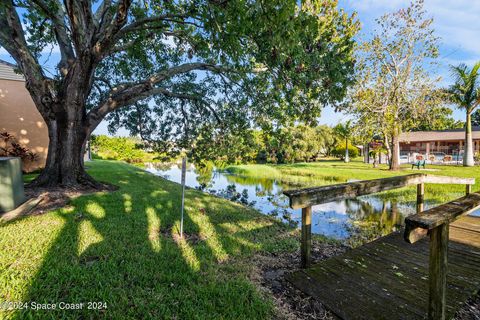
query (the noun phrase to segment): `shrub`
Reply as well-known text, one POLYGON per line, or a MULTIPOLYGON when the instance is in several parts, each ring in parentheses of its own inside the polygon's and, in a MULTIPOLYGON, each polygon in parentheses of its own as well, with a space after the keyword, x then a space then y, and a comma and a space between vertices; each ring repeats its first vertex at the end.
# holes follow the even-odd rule
POLYGON ((0 156, 5 157, 17 157, 21 158, 23 162, 31 162, 37 160, 38 156, 27 148, 18 143, 15 137, 11 134, 7 132, 0 132, 0 138, 3 142, 3 146, 0 149, 0 156))
MULTIPOLYGON (((345 155, 345 143, 343 143, 334 148, 331 153, 332 155, 333 156, 342 159, 344 159, 345 155)), ((349 143, 348 149, 349 151, 349 157, 352 158, 358 157, 359 153, 359 152, 358 148, 354 146, 349 143)))
POLYGON ((151 161, 155 158, 153 153, 146 152, 140 142, 133 138, 127 137, 110 137, 103 135, 92 136, 91 141, 91 146, 94 159, 95 158, 101 159, 125 161, 131 163, 138 163, 151 161))

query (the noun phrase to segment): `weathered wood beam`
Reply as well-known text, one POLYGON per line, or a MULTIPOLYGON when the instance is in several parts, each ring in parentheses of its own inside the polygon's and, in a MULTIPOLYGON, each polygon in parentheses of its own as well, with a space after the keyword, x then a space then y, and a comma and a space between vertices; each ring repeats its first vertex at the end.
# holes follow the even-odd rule
POLYGON ((311 221, 312 207, 307 207, 302 209, 302 214, 301 237, 301 268, 308 268, 311 263, 311 221))
POLYGON ((441 225, 455 221, 460 216, 468 213, 480 207, 480 193, 471 193, 471 194, 450 202, 408 217, 405 220, 405 227, 404 238, 408 243, 413 243, 421 239, 426 235, 426 231, 421 231, 418 229, 423 229, 427 231, 433 230, 441 225))
POLYGON ((284 191, 284 194, 288 196, 290 200, 290 207, 296 209, 303 208, 309 206, 339 200, 353 198, 360 196, 394 189, 416 184, 428 183, 439 184, 462 184, 469 185, 475 183, 475 179, 471 178, 448 177, 438 176, 432 176, 424 174, 412 174, 408 175, 385 178, 352 182, 318 187, 284 191))
POLYGON ((430 231, 430 246, 429 269, 429 293, 428 316, 428 320, 444 320, 446 313, 446 299, 448 259, 449 223, 444 223, 430 231))
POLYGON ((288 196, 290 200, 290 207, 296 209, 318 204, 360 196, 389 190, 399 188, 413 184, 417 184, 423 181, 423 174, 412 174, 403 176, 359 181, 340 184, 328 185, 326 186, 285 191, 284 194, 288 196))
POLYGON ((417 195, 416 212, 418 213, 422 212, 424 209, 424 192, 425 186, 424 188, 424 183, 419 183, 421 184, 417 184, 417 195))
POLYGON ((471 185, 475 184, 475 179, 473 178, 453 177, 449 176, 442 176, 430 175, 424 174, 424 183, 437 184, 460 184, 471 185))

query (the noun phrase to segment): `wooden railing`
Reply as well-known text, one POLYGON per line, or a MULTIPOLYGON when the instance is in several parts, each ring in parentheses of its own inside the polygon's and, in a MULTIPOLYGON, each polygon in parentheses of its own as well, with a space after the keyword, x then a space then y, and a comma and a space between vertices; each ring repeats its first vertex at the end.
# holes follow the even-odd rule
POLYGON ((449 223, 480 206, 480 193, 471 193, 471 188, 476 179, 420 174, 413 174, 402 176, 353 182, 294 190, 288 190, 283 193, 289 197, 291 209, 302 209, 301 242, 301 268, 307 268, 311 262, 311 224, 312 206, 338 200, 355 198, 359 196, 390 190, 417 184, 417 213, 405 219, 406 226, 404 237, 407 242, 414 243, 430 234, 429 287, 429 302, 428 311, 429 319, 445 319, 445 302, 448 240, 449 223), (438 184, 461 184, 466 185, 466 196, 459 199, 425 211, 423 211, 424 205, 424 187, 425 183, 438 184))
POLYGON ((480 207, 480 193, 470 193, 470 185, 468 185, 466 196, 456 200, 422 212, 413 215, 405 219, 405 228, 404 237, 407 242, 412 243, 416 242, 428 235, 430 236, 429 261, 429 292, 428 319, 445 319, 446 305, 446 292, 448 260, 449 224, 462 216, 480 207))
POLYGON ((399 176, 370 180, 359 181, 302 189, 283 191, 289 197, 290 207, 294 209, 302 209, 301 240, 301 264, 302 268, 308 267, 311 262, 311 222, 312 206, 333 201, 355 198, 359 196, 405 187, 411 185, 417 185, 417 212, 423 212, 424 196, 424 183, 441 184, 462 184, 466 185, 467 194, 471 189, 471 185, 475 184, 475 179, 471 178, 465 178, 429 175, 425 174, 411 174, 409 175, 399 176))

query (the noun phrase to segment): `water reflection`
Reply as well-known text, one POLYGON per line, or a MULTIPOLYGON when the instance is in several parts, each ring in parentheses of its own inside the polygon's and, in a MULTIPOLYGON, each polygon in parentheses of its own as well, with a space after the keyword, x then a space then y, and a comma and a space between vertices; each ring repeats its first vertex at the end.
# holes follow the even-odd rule
MULTIPOLYGON (((399 206, 396 202, 373 196, 368 196, 356 199, 337 201, 313 206, 312 225, 312 232, 339 239, 347 239, 352 244, 361 243, 389 233, 400 228, 405 216, 415 212, 414 207, 399 206)), ((186 181, 187 186, 194 188, 253 207, 263 213, 274 217, 297 227, 301 221, 301 211, 288 208, 288 198, 282 194, 283 190, 299 187, 298 183, 288 184, 272 179, 235 175, 206 166, 197 168, 190 164, 187 168, 186 181)), ((181 178, 181 168, 175 164, 146 164, 147 171, 175 182, 179 183, 181 178)), ((302 181, 302 187, 343 182, 333 177, 329 177, 324 180, 313 179, 302 181)))

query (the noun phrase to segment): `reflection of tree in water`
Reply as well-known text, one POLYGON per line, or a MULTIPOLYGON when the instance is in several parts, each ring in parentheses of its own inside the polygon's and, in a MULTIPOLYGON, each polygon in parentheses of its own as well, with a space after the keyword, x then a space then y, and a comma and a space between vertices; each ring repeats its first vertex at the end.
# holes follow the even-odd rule
POLYGON ((363 200, 355 199, 350 200, 345 200, 346 212, 352 223, 347 226, 351 235, 348 241, 350 245, 354 246, 359 245, 398 230, 401 226, 403 221, 403 216, 400 212, 397 202, 393 201, 383 201, 380 210, 370 203, 376 201, 376 199, 363 200))
POLYGON ((207 163, 195 165, 194 168, 194 172, 196 175, 196 179, 199 185, 198 189, 203 190, 210 189, 213 185, 214 165, 209 162, 205 162, 207 163))
POLYGON ((275 179, 261 178, 257 178, 252 176, 248 176, 232 175, 228 174, 230 175, 225 175, 226 178, 229 183, 235 183, 243 185, 253 186, 257 186, 260 185, 264 191, 268 192, 272 191, 275 183, 275 179))

